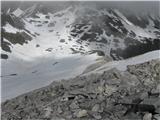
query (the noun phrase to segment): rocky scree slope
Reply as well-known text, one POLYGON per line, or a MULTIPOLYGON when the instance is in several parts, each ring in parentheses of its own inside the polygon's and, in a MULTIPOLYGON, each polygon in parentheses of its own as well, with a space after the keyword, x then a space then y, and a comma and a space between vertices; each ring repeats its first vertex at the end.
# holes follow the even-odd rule
POLYGON ((160 63, 159 59, 135 65, 128 66, 126 71, 120 71, 114 68, 103 72, 103 73, 96 74, 96 73, 84 76, 78 76, 72 79, 62 81, 58 82, 54 82, 48 86, 25 94, 15 98, 2 103, 2 120, 10 120, 8 119, 16 120, 32 120, 36 119, 43 120, 134 120, 132 119, 141 120, 145 120, 160 119, 160 73, 159 75, 160 67, 160 63))

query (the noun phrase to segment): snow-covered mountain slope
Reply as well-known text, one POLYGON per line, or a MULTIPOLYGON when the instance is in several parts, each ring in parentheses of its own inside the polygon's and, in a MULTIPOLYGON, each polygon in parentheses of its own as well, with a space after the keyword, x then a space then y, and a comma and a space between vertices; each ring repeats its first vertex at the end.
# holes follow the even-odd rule
MULTIPOLYGON (((64 9, 59 10, 55 12, 50 11, 42 12, 38 5, 34 5, 24 10, 18 8, 13 11, 9 10, 1 14, 2 20, 1 56, 2 66, 2 71, 1 75, 2 81, 2 99, 7 99, 46 85, 50 83, 54 80, 71 77, 81 74, 87 66, 96 63, 96 61, 101 55, 113 58, 115 60, 123 59, 131 57, 150 51, 160 49, 160 30, 158 26, 160 22, 159 18, 149 17, 151 16, 145 16, 148 22, 145 22, 143 26, 137 25, 137 19, 131 21, 129 15, 123 14, 119 9, 99 9, 87 7, 83 7, 79 5, 71 5, 64 9)), ((139 21, 143 20, 141 16, 139 21)))
POLYGON ((159 43, 160 34, 160 30, 158 26, 160 22, 158 18, 154 18, 149 16, 140 16, 139 20, 135 15, 135 20, 130 20, 130 16, 122 13, 117 9, 104 9, 88 8, 76 5, 72 5, 67 8, 54 13, 50 12, 44 14, 40 10, 38 6, 34 5, 29 8, 23 11, 18 8, 14 11, 9 13, 2 13, 2 53, 7 55, 9 57, 16 54, 17 57, 24 58, 25 55, 32 59, 32 56, 37 57, 46 54, 50 54, 52 55, 58 53, 66 54, 79 53, 85 54, 86 53, 94 50, 103 51, 106 55, 110 56, 114 59, 121 59, 130 57, 147 52, 147 51, 159 49, 160 41, 159 43), (141 26, 137 24, 138 19, 140 23, 141 22, 141 26), (132 49, 137 49, 138 53, 137 53, 132 49), (145 21, 147 22, 142 23, 141 21, 145 21), (22 11, 19 13, 16 11, 22 11), (148 48, 146 51, 146 46, 148 48), (31 50, 32 52, 27 51, 31 50))

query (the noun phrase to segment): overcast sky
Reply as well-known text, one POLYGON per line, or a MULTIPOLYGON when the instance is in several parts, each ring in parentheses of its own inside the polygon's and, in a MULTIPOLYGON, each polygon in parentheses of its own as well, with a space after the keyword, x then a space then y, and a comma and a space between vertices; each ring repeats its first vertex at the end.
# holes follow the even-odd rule
POLYGON ((147 12, 155 14, 159 14, 160 8, 160 1, 114 1, 110 2, 112 1, 108 2, 110 1, 106 2, 106 4, 102 3, 104 2, 100 3, 99 1, 99 4, 103 5, 101 6, 107 5, 107 7, 119 8, 121 9, 128 10, 132 11, 136 13, 137 12, 143 13, 147 13, 147 12))
MULTIPOLYGON (((78 0, 80 1, 78 2, 73 1, 75 2, 73 3, 80 3, 79 2, 82 3, 84 5, 90 5, 88 6, 98 7, 100 6, 108 8, 118 8, 123 10, 127 12, 127 10, 132 11, 136 13, 143 13, 141 14, 150 13, 155 14, 159 16, 160 12, 159 14, 160 8, 160 1, 156 0, 158 1, 138 1, 140 0, 134 1, 121 1, 117 0, 107 1, 103 2, 105 1, 94 1, 94 2, 89 0, 89 2, 85 2, 87 1, 84 2, 86 3, 82 2, 83 1, 85 0, 81 0, 82 1, 78 0)), ((5 2, 5 5, 3 1, 2 3, 2 9, 7 6, 17 6, 21 4, 22 6, 23 4, 27 5, 31 3, 31 5, 33 4, 30 2, 22 2, 25 0, 20 0, 22 1, 17 2, 19 1, 13 2, 5 2)), ((56 4, 56 2, 52 2, 51 4, 51 2, 43 1, 41 0, 41 3, 47 5, 47 6, 51 6, 56 4)), ((63 6, 64 2, 60 2, 58 3, 59 5, 62 4, 63 6)), ((69 3, 71 3, 71 0, 70 1, 69 3)), ((34 1, 36 1, 38 0, 34 0, 34 1)), ((65 1, 67 0, 62 0, 65 1)), ((33 0, 32 0, 32 1, 33 3, 33 0)))

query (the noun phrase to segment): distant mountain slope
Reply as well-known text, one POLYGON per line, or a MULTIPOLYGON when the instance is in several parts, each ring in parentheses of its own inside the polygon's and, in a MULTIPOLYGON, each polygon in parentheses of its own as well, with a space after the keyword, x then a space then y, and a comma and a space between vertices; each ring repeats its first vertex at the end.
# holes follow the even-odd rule
POLYGON ((40 5, 36 5, 36 4, 22 11, 19 7, 12 12, 2 13, 2 49, 9 59, 10 55, 21 51, 25 55, 26 48, 30 48, 40 54, 42 53, 49 54, 49 53, 53 54, 61 52, 62 54, 67 52, 67 54, 79 53, 84 54, 88 52, 95 51, 102 51, 106 55, 110 56, 115 60, 127 58, 153 50, 159 49, 160 44, 159 40, 160 36, 160 31, 159 26, 160 22, 159 18, 154 18, 149 15, 143 16, 139 16, 131 15, 123 13, 117 9, 104 9, 106 8, 98 9, 90 7, 84 7, 80 5, 72 5, 67 8, 54 13, 50 12, 40 5), (134 49, 138 49, 135 52, 134 49), (12 53, 6 53, 10 51, 12 53))

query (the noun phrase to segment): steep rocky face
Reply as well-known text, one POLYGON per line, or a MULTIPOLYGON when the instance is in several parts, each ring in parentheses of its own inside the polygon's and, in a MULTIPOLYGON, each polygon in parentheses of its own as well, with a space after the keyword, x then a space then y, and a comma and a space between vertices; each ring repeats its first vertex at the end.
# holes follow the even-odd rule
MULTIPOLYGON (((150 39, 146 39, 143 41, 145 41, 144 43, 136 42, 132 42, 128 41, 128 46, 124 49, 123 50, 118 48, 117 50, 112 50, 112 52, 118 54, 118 55, 123 57, 124 58, 128 58, 139 55, 146 53, 146 52, 155 50, 160 49, 160 44, 159 39, 152 39, 154 40, 150 39)), ((131 40, 133 39, 128 39, 131 40)), ((127 40, 126 41, 127 43, 127 40)))
MULTIPOLYGON (((33 35, 29 34, 31 33, 25 29, 25 24, 23 20, 11 14, 2 13, 1 16, 2 20, 1 29, 1 45, 2 45, 1 49, 6 52, 6 53, 2 53, 5 54, 7 57, 7 52, 11 53, 12 52, 12 48, 13 48, 15 44, 19 44, 22 45, 26 43, 27 43, 32 40, 33 35)), ((6 58, 8 59, 8 57, 6 58)), ((2 58, 3 60, 3 57, 2 58)))
POLYGON ((93 74, 85 76, 79 76, 75 78, 65 81, 58 82, 54 82, 50 85, 41 89, 36 90, 32 92, 22 95, 11 100, 8 100, 2 104, 2 119, 13 119, 17 120, 22 119, 38 119, 77 120, 91 119, 95 120, 100 119, 105 119, 110 120, 115 119, 119 120, 124 119, 138 119, 143 120, 148 118, 152 118, 159 119, 160 111, 160 98, 160 81, 159 76, 160 64, 159 60, 153 60, 145 63, 134 65, 128 66, 127 70, 123 72, 113 69, 104 72, 100 74, 93 74))
POLYGON ((14 27, 20 29, 24 29, 25 25, 23 21, 19 18, 11 14, 3 13, 1 14, 2 22, 1 20, 2 25, 1 23, 2 27, 6 25, 8 23, 14 27))

